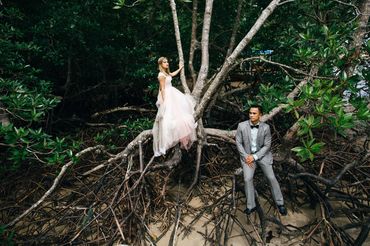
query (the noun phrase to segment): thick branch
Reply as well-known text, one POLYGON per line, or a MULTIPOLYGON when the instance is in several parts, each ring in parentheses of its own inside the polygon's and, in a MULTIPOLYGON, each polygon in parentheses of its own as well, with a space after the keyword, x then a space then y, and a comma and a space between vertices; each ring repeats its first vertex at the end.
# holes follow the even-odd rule
POLYGON ((196 121, 200 118, 212 97, 224 79, 231 69, 232 66, 235 62, 237 58, 244 49, 249 43, 268 18, 279 4, 280 0, 273 0, 263 11, 255 23, 245 37, 241 41, 237 46, 229 57, 225 61, 221 69, 216 76, 212 83, 207 90, 200 103, 196 111, 195 115, 196 121))
POLYGON ((220 138, 232 144, 235 144, 235 140, 236 130, 230 130, 232 131, 226 130, 224 130, 212 128, 204 128, 204 130, 207 136, 211 136, 220 138))
POLYGON ((213 4, 213 0, 207 0, 205 10, 203 23, 202 36, 201 45, 202 53, 201 66, 197 80, 194 88, 192 93, 196 100, 197 101, 199 101, 201 94, 202 91, 204 87, 204 84, 208 74, 209 64, 209 37, 211 20, 213 4))
POLYGON ((82 175, 87 175, 100 169, 115 162, 116 161, 121 160, 125 163, 127 161, 127 157, 136 149, 138 148, 140 140, 143 143, 147 141, 152 135, 152 130, 144 130, 133 140, 127 145, 125 149, 113 157, 109 159, 105 162, 86 172, 82 175))
POLYGON ((196 74, 194 68, 193 62, 194 60, 194 56, 196 48, 197 43, 196 36, 197 25, 198 7, 198 0, 193 0, 192 19, 192 25, 191 38, 191 42, 189 56, 189 69, 192 79, 192 83, 195 84, 196 78, 196 74))
POLYGON ((237 33, 239 29, 241 21, 240 23, 240 20, 241 12, 244 1, 245 0, 239 0, 238 5, 237 13, 235 19, 233 28, 232 32, 228 49, 226 55, 226 59, 230 55, 232 51, 235 46, 235 42, 237 33))
MULTIPOLYGON (((174 0, 170 0, 170 4, 172 12, 173 17, 175 34, 176 38, 176 42, 179 55, 179 60, 181 64, 184 64, 184 57, 182 48, 181 39, 180 33, 178 20, 176 8, 176 4, 174 0)), ((185 74, 185 70, 183 69, 182 68, 180 75, 181 82, 183 87, 186 94, 190 94, 190 91, 186 82, 185 74)))

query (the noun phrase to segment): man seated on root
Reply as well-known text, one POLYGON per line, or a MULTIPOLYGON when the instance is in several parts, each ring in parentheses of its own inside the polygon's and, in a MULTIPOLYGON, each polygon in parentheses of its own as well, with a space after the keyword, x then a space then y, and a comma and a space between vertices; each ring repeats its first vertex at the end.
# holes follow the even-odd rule
POLYGON ((281 215, 286 215, 287 211, 284 205, 283 197, 281 191, 280 186, 274 174, 273 167, 272 169, 273 159, 272 154, 270 150, 271 146, 271 134, 269 125, 260 121, 263 113, 261 105, 252 105, 249 110, 249 120, 239 123, 236 135, 236 142, 237 148, 240 154, 240 159, 243 170, 244 181, 245 185, 245 192, 247 199, 247 206, 245 213, 248 215, 256 210, 255 195, 255 191, 253 181, 253 177, 257 166, 259 165, 270 184, 273 197, 279 211, 281 215))

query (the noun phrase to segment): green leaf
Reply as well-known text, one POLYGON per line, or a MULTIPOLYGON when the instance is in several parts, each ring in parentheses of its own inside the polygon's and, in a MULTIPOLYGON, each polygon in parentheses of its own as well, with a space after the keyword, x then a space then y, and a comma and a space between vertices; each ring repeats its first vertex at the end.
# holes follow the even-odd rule
POLYGON ((320 143, 316 143, 311 146, 311 150, 313 153, 317 153, 320 152, 320 151, 325 144, 326 143, 321 142, 320 143))

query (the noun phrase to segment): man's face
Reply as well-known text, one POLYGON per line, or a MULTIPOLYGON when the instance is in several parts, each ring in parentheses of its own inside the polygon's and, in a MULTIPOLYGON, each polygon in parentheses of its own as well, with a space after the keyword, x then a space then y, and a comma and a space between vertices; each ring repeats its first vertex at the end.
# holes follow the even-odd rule
POLYGON ((255 124, 259 122, 262 115, 258 108, 252 108, 254 107, 250 108, 249 112, 249 116, 250 120, 252 123, 253 124, 255 124))

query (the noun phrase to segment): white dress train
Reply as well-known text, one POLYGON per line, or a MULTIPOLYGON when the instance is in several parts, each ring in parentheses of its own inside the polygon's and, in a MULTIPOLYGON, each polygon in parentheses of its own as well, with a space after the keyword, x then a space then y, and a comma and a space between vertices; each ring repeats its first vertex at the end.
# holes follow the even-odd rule
POLYGON ((194 120, 193 116, 195 103, 192 97, 184 94, 174 87, 171 84, 172 77, 161 72, 157 75, 166 77, 164 93, 165 97, 163 102, 162 96, 159 90, 158 99, 156 103, 158 110, 153 127, 152 134, 153 132, 153 147, 154 155, 157 156, 164 155, 167 150, 179 143, 182 148, 189 149, 194 141, 196 140, 196 129, 197 125, 194 120))

